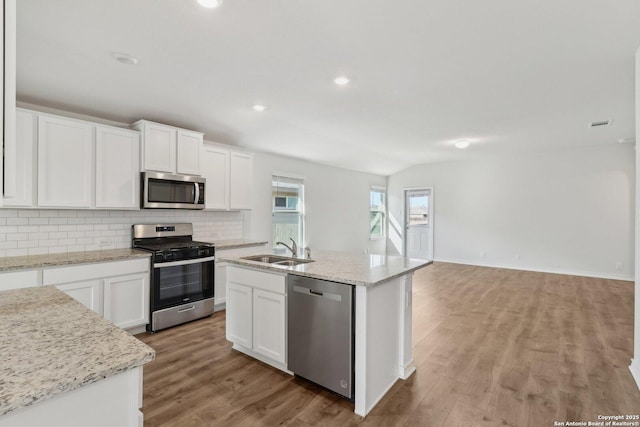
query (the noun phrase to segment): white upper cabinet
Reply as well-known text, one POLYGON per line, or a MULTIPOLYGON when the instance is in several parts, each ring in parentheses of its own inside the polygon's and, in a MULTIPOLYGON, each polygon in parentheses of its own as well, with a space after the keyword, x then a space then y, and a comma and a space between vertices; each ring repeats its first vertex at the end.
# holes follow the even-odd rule
MULTIPOLYGON (((16 132, 16 7, 16 0, 3 0, 0 9, 0 22, 4 23, 0 32, 0 49, 2 53, 2 67, 0 67, 0 92, 3 100, 0 104, 0 115, 2 119, 0 123, 0 134, 2 138, 0 145, 0 150, 3 154, 4 161, 0 163, 0 186, 3 190, 3 195, 12 197, 16 197, 16 175, 18 171, 12 168, 15 164, 17 155, 16 132), (9 180, 5 180, 5 164, 7 164, 11 176, 9 180)), ((3 203, 3 197, 0 197, 0 207, 3 203)))
POLYGON ((100 208, 112 208, 135 209, 139 208, 139 175, 140 169, 139 164, 140 134, 135 131, 105 126, 96 126, 96 200, 95 207, 100 208))
POLYGON ((133 128, 141 132, 142 138, 142 163, 141 168, 144 170, 171 173, 176 174, 176 157, 177 135, 176 129, 170 126, 160 124, 141 120, 132 125, 133 128))
POLYGON ((94 164, 93 126, 89 123, 76 120, 44 115, 38 117, 38 205, 42 207, 63 207, 90 208, 92 204, 94 164))
POLYGON ((200 175, 200 166, 199 159, 203 142, 203 134, 145 120, 140 120, 132 125, 133 129, 140 131, 142 136, 141 148, 141 170, 146 171, 152 171, 176 174, 200 175))
POLYGON ((204 146, 202 154, 202 175, 206 178, 205 191, 205 209, 220 209, 225 210, 229 209, 229 151, 220 148, 209 146, 204 146))
POLYGON ((19 207, 32 207, 35 203, 35 175, 36 155, 37 119, 35 114, 29 111, 18 109, 16 115, 16 149, 13 161, 6 160, 5 177, 5 188, 9 187, 13 188, 12 194, 5 192, 4 206, 19 207))
POLYGON ((234 210, 247 209, 252 209, 252 190, 253 168, 253 159, 252 155, 244 153, 230 152, 229 181, 230 209, 234 210))
POLYGON ((201 133, 179 129, 177 132, 177 173, 191 175, 200 175, 200 155, 203 145, 203 134, 201 133))

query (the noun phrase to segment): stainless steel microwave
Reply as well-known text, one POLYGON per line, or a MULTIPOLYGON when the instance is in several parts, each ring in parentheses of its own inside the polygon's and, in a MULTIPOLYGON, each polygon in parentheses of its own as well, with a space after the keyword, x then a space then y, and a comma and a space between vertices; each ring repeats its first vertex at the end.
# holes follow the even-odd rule
POLYGON ((165 173, 151 172, 141 172, 141 208, 148 209, 204 209, 205 205, 205 178, 197 176, 183 175, 177 175, 165 173))

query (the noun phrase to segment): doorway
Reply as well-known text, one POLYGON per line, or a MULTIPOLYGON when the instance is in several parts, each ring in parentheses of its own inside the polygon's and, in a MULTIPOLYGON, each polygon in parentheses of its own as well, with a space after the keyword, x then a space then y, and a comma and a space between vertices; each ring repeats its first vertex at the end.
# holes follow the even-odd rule
POLYGON ((420 188, 418 189, 405 189, 405 227, 404 252, 407 257, 433 260, 433 188, 420 188))

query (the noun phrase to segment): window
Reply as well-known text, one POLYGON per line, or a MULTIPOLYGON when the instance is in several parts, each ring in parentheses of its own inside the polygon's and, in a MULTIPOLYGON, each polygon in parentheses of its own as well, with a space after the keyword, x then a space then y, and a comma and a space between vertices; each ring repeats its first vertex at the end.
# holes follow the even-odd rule
POLYGON ((293 238, 299 246, 304 246, 304 184, 302 179, 279 176, 274 175, 272 178, 272 198, 273 248, 277 247, 276 243, 280 241, 285 243, 291 247, 290 238, 293 238))
POLYGON ((370 223, 369 227, 370 237, 372 239, 385 237, 386 207, 386 189, 379 187, 371 187, 370 194, 370 223))

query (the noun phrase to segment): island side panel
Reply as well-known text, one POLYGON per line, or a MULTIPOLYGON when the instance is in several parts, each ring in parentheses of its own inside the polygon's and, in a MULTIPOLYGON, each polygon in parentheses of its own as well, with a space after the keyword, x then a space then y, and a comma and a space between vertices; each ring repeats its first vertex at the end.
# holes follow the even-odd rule
POLYGON ((355 331, 355 414, 366 416, 401 376, 401 367, 405 367, 405 360, 411 360, 411 325, 405 325, 406 319, 411 317, 411 305, 406 306, 407 276, 403 276, 379 285, 371 287, 356 286, 355 331))
POLYGON ((143 423, 143 414, 139 410, 142 406, 142 367, 137 367, 119 374, 74 390, 59 394, 49 399, 19 409, 6 415, 0 416, 0 427, 30 427, 53 426, 76 427, 141 427, 143 423))
POLYGON ((403 295, 400 301, 400 322, 402 343, 400 345, 400 356, 399 377, 404 380, 409 378, 416 370, 412 353, 412 282, 413 274, 409 274, 400 278, 402 281, 402 291, 403 295))

